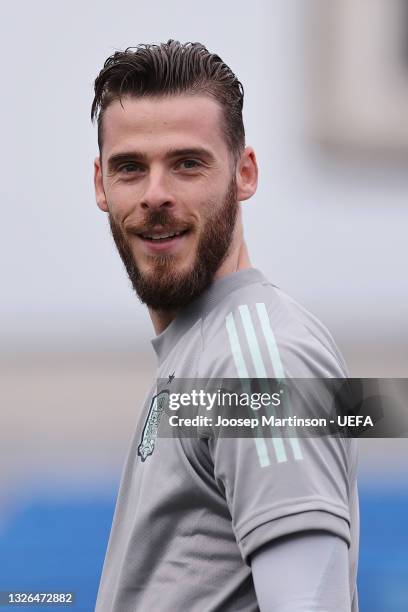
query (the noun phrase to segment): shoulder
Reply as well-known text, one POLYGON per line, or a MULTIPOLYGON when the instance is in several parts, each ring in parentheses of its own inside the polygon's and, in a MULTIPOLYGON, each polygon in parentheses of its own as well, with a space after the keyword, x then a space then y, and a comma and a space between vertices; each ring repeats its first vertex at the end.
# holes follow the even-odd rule
POLYGON ((251 284, 233 291, 212 309, 202 320, 202 332, 203 348, 200 363, 201 375, 245 378, 256 377, 347 377, 347 370, 344 360, 329 331, 314 315, 279 288, 266 281, 251 284))

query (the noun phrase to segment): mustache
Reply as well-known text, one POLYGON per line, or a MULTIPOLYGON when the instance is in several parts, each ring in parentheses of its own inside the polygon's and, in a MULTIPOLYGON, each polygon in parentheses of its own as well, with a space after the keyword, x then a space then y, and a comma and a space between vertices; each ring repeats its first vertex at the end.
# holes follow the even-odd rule
POLYGON ((159 227, 165 230, 180 231, 184 231, 192 228, 192 224, 181 220, 167 210, 149 210, 143 219, 136 222, 129 221, 123 225, 126 232, 138 234, 156 230, 159 227))

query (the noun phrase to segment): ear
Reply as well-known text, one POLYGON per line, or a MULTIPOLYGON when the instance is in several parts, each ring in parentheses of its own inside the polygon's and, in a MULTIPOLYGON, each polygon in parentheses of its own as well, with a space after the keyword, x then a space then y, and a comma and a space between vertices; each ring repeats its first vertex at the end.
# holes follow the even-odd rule
POLYGON ((258 168, 255 153, 252 147, 246 147, 242 153, 240 158, 237 164, 236 171, 237 195, 238 201, 243 201, 248 199, 256 192, 258 181, 258 168))
POLYGON ((108 212, 108 207, 107 203, 104 189, 103 185, 102 170, 100 157, 96 157, 94 161, 94 181, 96 201, 99 208, 104 212, 108 212))

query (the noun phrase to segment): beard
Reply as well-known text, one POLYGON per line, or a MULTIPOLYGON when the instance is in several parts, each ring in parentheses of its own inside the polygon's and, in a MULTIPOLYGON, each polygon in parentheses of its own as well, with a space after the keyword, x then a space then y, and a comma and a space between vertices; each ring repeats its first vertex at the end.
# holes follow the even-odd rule
MULTIPOLYGON (((237 191, 235 178, 233 175, 221 206, 208 206, 209 213, 206 218, 200 234, 193 263, 189 269, 181 272, 177 270, 177 258, 173 255, 154 255, 150 256, 151 268, 150 272, 142 272, 134 257, 129 243, 121 228, 109 213, 109 221, 112 235, 132 285, 141 302, 154 310, 161 311, 172 311, 182 308, 201 295, 214 279, 215 274, 227 255, 231 244, 238 212, 237 191)), ((147 233, 160 224, 166 232, 179 231, 182 221, 167 210, 149 210, 144 219, 138 226, 137 233, 147 233)), ((192 231, 192 227, 184 224, 183 228, 192 231)))

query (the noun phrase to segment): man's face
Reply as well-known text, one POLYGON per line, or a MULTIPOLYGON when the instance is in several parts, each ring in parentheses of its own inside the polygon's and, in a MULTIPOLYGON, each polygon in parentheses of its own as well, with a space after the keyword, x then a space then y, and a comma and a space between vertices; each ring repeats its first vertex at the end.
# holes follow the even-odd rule
POLYGON ((156 310, 173 310, 186 305, 208 286, 227 255, 234 233, 238 208, 235 175, 231 156, 223 135, 221 109, 216 101, 207 96, 176 95, 164 97, 127 98, 112 103, 106 110, 103 119, 102 168, 97 162, 95 178, 98 205, 109 214, 110 227, 116 244, 134 288, 143 302, 156 310))

